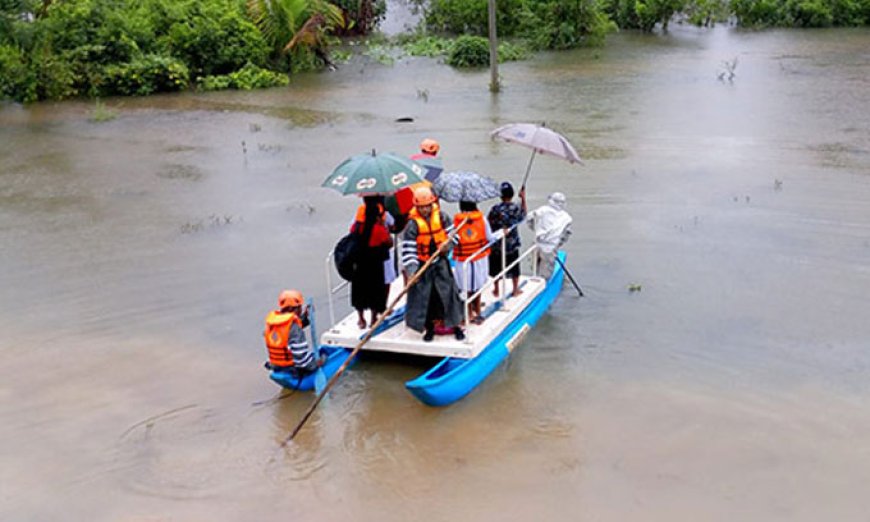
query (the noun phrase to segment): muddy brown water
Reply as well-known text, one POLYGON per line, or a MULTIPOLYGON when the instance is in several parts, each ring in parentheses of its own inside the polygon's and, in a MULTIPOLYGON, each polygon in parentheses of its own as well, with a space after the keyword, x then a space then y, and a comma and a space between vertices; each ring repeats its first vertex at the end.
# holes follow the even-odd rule
POLYGON ((298 76, 284 89, 105 100, 116 118, 96 123, 91 102, 4 106, 0 113, 0 517, 10 521, 317 520, 862 520, 870 511, 870 183, 870 30, 740 32, 726 27, 705 31, 677 27, 668 35, 615 34, 604 49, 545 54, 501 67, 505 90, 495 98, 487 92, 488 71, 458 72, 430 59, 401 59, 389 67, 360 56, 333 73, 298 76), (320 303, 319 327, 326 327, 324 259, 354 210, 355 201, 319 187, 321 180, 346 156, 375 148, 411 154, 422 137, 439 138, 447 169, 468 169, 519 182, 528 159, 527 149, 489 141, 489 130, 511 121, 543 121, 570 137, 586 160, 579 168, 548 157, 536 158, 529 186, 530 204, 537 207, 553 189, 566 192, 575 223, 567 261, 587 295, 578 299, 569 285, 519 349, 473 394, 449 408, 425 408, 404 391, 403 382, 426 369, 417 361, 363 360, 348 373, 287 450, 277 447, 310 402, 303 394, 255 405, 281 394, 262 369, 261 321, 281 288, 293 285, 320 303), (726 59, 739 61, 733 82, 717 80, 726 59))

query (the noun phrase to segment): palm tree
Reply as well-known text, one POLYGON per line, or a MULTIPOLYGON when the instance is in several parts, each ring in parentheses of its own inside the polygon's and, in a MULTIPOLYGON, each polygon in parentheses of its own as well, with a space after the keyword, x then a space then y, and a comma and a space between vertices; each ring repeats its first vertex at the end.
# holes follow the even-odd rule
POLYGON ((327 44, 324 37, 336 27, 344 27, 344 15, 341 8, 325 0, 248 0, 248 12, 254 22, 268 42, 272 45, 276 53, 280 55, 311 51, 328 66, 332 66, 326 53, 327 44))

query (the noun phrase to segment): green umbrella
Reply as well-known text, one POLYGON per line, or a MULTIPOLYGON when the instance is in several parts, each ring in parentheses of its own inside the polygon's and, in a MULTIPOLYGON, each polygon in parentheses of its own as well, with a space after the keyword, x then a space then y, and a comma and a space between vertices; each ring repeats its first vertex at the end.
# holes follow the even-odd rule
POLYGON ((377 153, 373 149, 372 152, 352 156, 340 164, 326 179, 321 186, 334 189, 344 195, 351 194, 391 194, 404 187, 423 181, 426 170, 414 161, 402 156, 392 153, 377 153))

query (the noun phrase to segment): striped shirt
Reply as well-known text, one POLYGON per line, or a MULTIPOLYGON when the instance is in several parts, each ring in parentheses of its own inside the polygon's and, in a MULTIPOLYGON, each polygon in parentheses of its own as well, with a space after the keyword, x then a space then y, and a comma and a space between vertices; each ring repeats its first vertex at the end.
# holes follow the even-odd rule
MULTIPOLYGON (((401 249, 401 260, 403 268, 410 274, 415 274, 421 265, 417 253, 417 241, 418 231, 417 222, 411 218, 408 223, 402 236, 401 249)), ((444 226, 446 235, 451 234, 455 227, 450 219, 449 215, 442 211, 440 215, 442 226, 444 226)), ((457 243, 457 238, 453 237, 453 243, 457 243)), ((430 246, 430 252, 434 252, 430 246)))
POLYGON ((313 350, 309 346, 303 328, 301 328, 294 322, 291 326, 288 341, 288 347, 293 357, 295 368, 305 370, 313 370, 316 366, 313 350))

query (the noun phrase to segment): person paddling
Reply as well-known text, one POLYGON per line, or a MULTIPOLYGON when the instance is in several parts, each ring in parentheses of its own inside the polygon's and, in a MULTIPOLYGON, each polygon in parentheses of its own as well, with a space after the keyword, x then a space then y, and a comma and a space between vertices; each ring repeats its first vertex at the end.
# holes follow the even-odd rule
POLYGON ((566 196, 560 192, 554 192, 548 196, 548 202, 527 215, 527 225, 535 232, 535 240, 538 247, 537 275, 548 279, 554 270, 556 256, 560 247, 567 241, 571 234, 572 217, 564 210, 566 203, 566 196))
MULTIPOLYGON (((434 339, 436 320, 443 320, 445 327, 452 328, 456 340, 463 340, 465 335, 459 323, 462 319, 462 304, 449 262, 445 256, 440 256, 422 276, 419 281, 408 290, 405 321, 409 328, 418 331, 424 331, 423 341, 430 342, 434 339)), ((408 224, 403 234, 401 257, 403 268, 409 280, 448 239, 449 232, 453 227, 449 216, 440 209, 432 192, 428 187, 422 186, 415 189, 414 196, 414 207, 411 211, 408 224)))
POLYGON ((304 300, 303 295, 298 290, 284 290, 279 294, 278 303, 278 309, 270 311, 265 320, 264 338, 270 360, 265 364, 266 368, 273 371, 290 373, 297 377, 301 377, 316 370, 323 363, 323 359, 317 359, 313 350, 307 341, 304 329, 310 325, 308 306, 303 308, 304 300))

